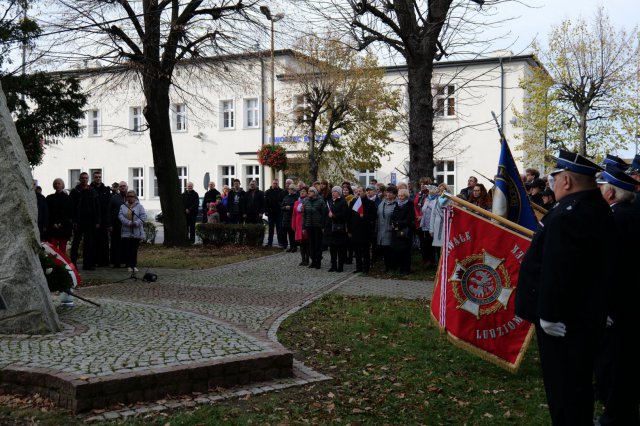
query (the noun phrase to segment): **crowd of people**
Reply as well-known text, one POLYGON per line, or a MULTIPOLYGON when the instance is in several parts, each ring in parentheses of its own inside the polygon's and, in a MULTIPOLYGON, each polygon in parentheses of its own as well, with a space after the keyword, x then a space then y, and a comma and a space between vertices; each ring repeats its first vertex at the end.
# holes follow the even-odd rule
MULTIPOLYGON (((300 266, 321 269, 322 252, 328 249, 330 261, 329 272, 342 272, 345 264, 356 264, 355 272, 368 272, 373 261, 382 260, 386 271, 396 271, 400 274, 409 274, 411 270, 411 250, 417 235, 423 263, 429 265, 436 263, 442 243, 442 208, 438 204, 439 195, 450 190, 444 183, 434 187, 431 178, 420 179, 420 191, 413 195, 406 183, 384 185, 375 181, 364 187, 345 181, 339 186, 332 186, 325 180, 315 182, 311 185, 287 179, 284 190, 277 179, 273 180, 270 188, 263 192, 257 188, 257 181, 250 181, 248 190, 241 189, 239 180, 234 180, 231 188, 224 186, 222 194, 216 190, 213 181, 203 199, 202 223, 262 223, 265 215, 268 223, 267 246, 273 246, 275 238, 280 247, 290 252, 301 252, 300 266)), ((198 195, 189 184, 183 195, 183 203, 188 224, 191 241, 195 240, 196 215, 198 195)))
POLYGON ((65 182, 60 178, 53 179, 54 192, 45 198, 36 187, 36 194, 38 202, 38 225, 42 241, 47 241, 66 255, 69 239, 71 243, 69 258, 78 267, 79 250, 82 242, 82 270, 93 270, 97 267, 105 267, 110 265, 115 268, 127 267, 130 272, 137 272, 137 257, 139 242, 145 238, 144 224, 147 219, 145 209, 140 203, 135 191, 129 190, 126 182, 114 183, 110 188, 102 183, 102 173, 94 172, 90 183, 88 173, 84 172, 79 175, 79 184, 69 191, 65 190, 65 182))

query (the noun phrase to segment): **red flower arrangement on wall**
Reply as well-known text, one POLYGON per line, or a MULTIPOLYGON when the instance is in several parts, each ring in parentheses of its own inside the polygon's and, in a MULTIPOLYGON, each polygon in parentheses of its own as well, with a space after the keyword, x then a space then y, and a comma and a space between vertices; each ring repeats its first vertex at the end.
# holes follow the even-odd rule
POLYGON ((257 155, 259 164, 270 167, 277 171, 282 170, 286 170, 287 166, 287 156, 285 148, 280 145, 265 144, 258 150, 257 155))

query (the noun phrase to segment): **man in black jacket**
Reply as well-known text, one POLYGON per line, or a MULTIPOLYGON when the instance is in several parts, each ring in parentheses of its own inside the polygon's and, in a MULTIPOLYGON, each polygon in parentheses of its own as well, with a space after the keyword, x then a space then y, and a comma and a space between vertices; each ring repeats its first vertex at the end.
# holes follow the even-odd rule
POLYGON ((592 424, 594 405, 592 381, 595 357, 606 325, 607 309, 606 302, 607 287, 613 267, 609 248, 615 246, 612 231, 614 227, 612 212, 596 186, 595 174, 602 168, 583 156, 561 150, 555 170, 550 174, 549 181, 559 203, 543 217, 522 262, 515 302, 515 311, 518 316, 535 324, 546 395, 553 424, 592 424))
POLYGON ((220 193, 215 187, 215 182, 211 181, 208 186, 208 190, 205 194, 203 199, 202 210, 202 223, 207 223, 207 213, 210 203, 216 203, 217 197, 220 193))
POLYGON ((246 223, 257 224, 262 223, 262 219, 265 209, 264 193, 257 188, 257 181, 251 180, 249 186, 249 190, 245 193, 246 207, 246 223))
POLYGON ((194 186, 192 182, 188 182, 186 190, 182 195, 183 207, 185 212, 187 224, 189 235, 189 240, 191 244, 195 243, 195 228, 199 203, 199 195, 193 188, 194 186))
POLYGON ((36 196, 37 206, 37 221, 39 232, 41 242, 46 241, 46 235, 47 227, 49 220, 49 211, 47 202, 45 197, 42 193, 42 188, 36 185, 34 181, 34 191, 36 196))
POLYGON ((93 173, 93 180, 90 186, 95 190, 98 195, 98 199, 100 206, 101 222, 100 227, 95 230, 94 241, 94 259, 98 267, 99 266, 108 266, 109 262, 109 247, 108 228, 109 218, 108 210, 110 201, 112 194, 110 188, 104 185, 102 181, 102 174, 99 170, 93 173))
POLYGON ((233 179, 233 187, 228 195, 227 204, 229 215, 229 223, 234 224, 244 224, 246 217, 246 193, 240 186, 240 179, 233 179))
POLYGON ((473 190, 474 186, 477 185, 478 181, 476 177, 474 176, 470 176, 468 180, 468 186, 462 189, 460 192, 459 196, 465 200, 469 200, 471 197, 473 190))
MULTIPOLYGON (((284 197, 281 204, 282 224, 282 245, 286 246, 288 241, 289 247, 288 252, 297 252, 297 245, 295 239, 295 230, 292 222, 292 218, 295 202, 298 200, 299 196, 296 185, 292 183, 288 187, 288 192, 284 197)), ((271 214, 269 214, 269 221, 271 218, 271 214)))
POLYGON ((80 183, 70 193, 73 205, 73 226, 74 230, 70 256, 70 260, 77 266, 78 254, 79 246, 82 239, 83 241, 83 270, 95 270, 95 263, 93 245, 95 231, 100 228, 101 220, 101 210, 97 192, 89 185, 89 177, 88 173, 84 172, 79 177, 80 183))
MULTIPOLYGON (((274 228, 275 227, 279 244, 281 248, 286 248, 286 239, 283 238, 282 227, 282 202, 286 194, 284 190, 280 188, 278 179, 274 179, 270 188, 265 193, 265 207, 268 217, 268 239, 267 246, 273 246, 274 228)), ((294 242, 292 242, 292 247, 294 246, 294 242)))
POLYGON ((121 265, 126 263, 123 251, 121 248, 121 234, 122 224, 118 216, 119 215, 120 207, 125 203, 128 186, 126 182, 122 181, 118 185, 118 192, 111 197, 108 208, 107 221, 108 231, 111 236, 110 257, 110 261, 114 268, 119 268, 121 265))

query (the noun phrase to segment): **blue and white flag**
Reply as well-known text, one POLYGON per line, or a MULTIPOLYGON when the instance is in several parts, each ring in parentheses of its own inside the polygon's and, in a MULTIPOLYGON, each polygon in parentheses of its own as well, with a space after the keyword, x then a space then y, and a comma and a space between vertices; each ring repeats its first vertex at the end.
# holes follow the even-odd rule
POLYGON ((537 219, 531 206, 525 190, 517 167, 513 158, 507 142, 504 139, 501 144, 501 151, 497 174, 495 180, 495 187, 493 195, 493 199, 492 212, 533 231, 537 226, 537 219))

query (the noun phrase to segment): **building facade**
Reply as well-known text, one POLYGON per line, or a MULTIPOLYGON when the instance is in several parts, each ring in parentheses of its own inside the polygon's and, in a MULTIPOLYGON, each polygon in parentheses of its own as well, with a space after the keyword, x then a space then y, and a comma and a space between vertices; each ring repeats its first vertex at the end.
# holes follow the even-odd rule
MULTIPOLYGON (((262 188, 268 187, 272 178, 270 169, 259 166, 256 153, 261 145, 270 142, 270 71, 268 54, 242 55, 205 66, 185 65, 175 69, 170 115, 172 134, 181 191, 190 180, 202 196, 209 181, 214 181, 219 189, 237 177, 245 188, 250 180, 256 179, 262 188)), ((433 175, 457 192, 465 186, 468 176, 480 173, 490 177, 495 174, 500 148, 498 132, 491 116, 491 110, 497 114, 517 159, 519 155, 515 138, 519 131, 514 125, 513 107, 521 111, 525 108, 525 94, 518 84, 537 64, 531 55, 517 56, 504 55, 472 61, 450 61, 436 64, 433 82, 435 117, 435 156, 437 164, 433 175)), ((135 74, 118 69, 96 68, 68 71, 80 78, 89 97, 83 132, 79 137, 65 138, 58 144, 48 146, 43 163, 34 169, 34 177, 43 188, 45 194, 52 193, 52 181, 59 176, 65 180, 67 188, 76 186, 80 172, 101 171, 105 185, 124 180, 136 191, 147 210, 158 211, 160 206, 150 141, 143 114, 144 99, 139 81, 135 74)), ((276 113, 275 141, 286 145, 289 152, 304 150, 304 135, 291 135, 286 117, 295 118, 295 108, 300 101, 283 73, 296 63, 292 51, 276 51, 275 109, 276 113)), ((406 123, 401 123, 389 148, 392 153, 383 159, 379 170, 355 170, 359 182, 365 184, 374 178, 384 183, 406 181, 409 162, 406 123)), ((407 98, 406 66, 385 67, 385 82, 407 98)), ((486 179, 478 176, 479 180, 490 186, 486 179)))

